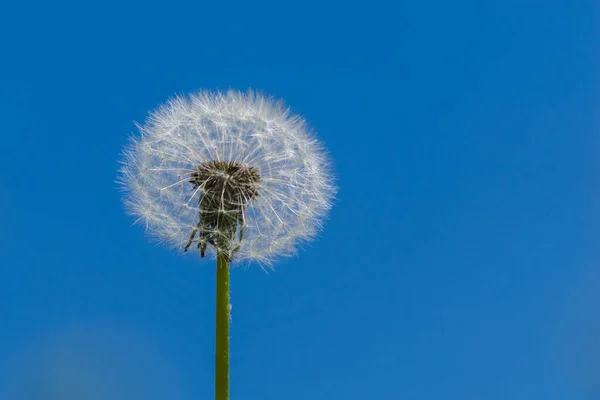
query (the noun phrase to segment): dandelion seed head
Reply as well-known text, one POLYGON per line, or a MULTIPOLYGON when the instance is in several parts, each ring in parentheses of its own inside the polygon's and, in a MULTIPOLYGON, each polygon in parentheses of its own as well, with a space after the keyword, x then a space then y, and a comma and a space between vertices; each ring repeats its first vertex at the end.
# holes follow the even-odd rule
POLYGON ((330 208, 336 191, 328 157, 322 145, 309 131, 303 118, 293 114, 280 102, 253 92, 244 93, 232 90, 225 93, 203 91, 187 97, 176 97, 152 112, 144 125, 137 125, 141 135, 132 138, 124 151, 119 181, 125 193, 124 200, 126 208, 153 237, 181 251, 198 248, 204 254, 215 257, 218 250, 227 252, 237 261, 253 261, 268 265, 276 258, 294 254, 298 246, 309 241, 317 235, 330 208))

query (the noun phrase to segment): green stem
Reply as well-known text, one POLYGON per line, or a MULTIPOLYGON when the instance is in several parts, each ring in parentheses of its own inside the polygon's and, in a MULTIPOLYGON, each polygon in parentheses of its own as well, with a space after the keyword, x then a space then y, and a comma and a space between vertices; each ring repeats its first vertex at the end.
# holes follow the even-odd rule
POLYGON ((229 299, 229 264, 227 256, 223 252, 218 251, 217 256, 216 289, 216 338, 215 342, 216 346, 215 365, 215 400, 229 400, 229 317, 230 306, 229 299))

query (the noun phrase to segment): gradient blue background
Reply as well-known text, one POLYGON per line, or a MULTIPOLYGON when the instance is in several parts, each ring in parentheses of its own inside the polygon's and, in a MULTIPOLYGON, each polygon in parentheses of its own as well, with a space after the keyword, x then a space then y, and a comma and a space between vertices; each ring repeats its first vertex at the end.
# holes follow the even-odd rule
POLYGON ((183 257, 149 244, 142 229, 124 214, 115 182, 119 152, 139 121, 171 95, 200 89, 257 88, 282 99, 308 119, 332 154, 341 191, 321 238, 295 258, 279 263, 269 275, 257 267, 232 271, 231 399, 402 399, 571 400, 600 398, 599 138, 600 8, 597 1, 503 1, 441 2, 230 2, 24 2, 0 6, 0 399, 19 400, 211 399, 213 388, 214 266, 193 256, 183 257))

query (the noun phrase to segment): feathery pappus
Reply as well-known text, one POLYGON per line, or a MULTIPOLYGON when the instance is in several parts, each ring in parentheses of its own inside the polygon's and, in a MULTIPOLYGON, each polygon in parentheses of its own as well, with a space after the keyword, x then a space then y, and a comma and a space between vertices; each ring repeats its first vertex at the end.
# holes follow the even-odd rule
POLYGON ((125 192, 124 201, 128 212, 137 218, 152 236, 183 252, 198 249, 202 257, 208 255, 215 258, 217 251, 227 255, 228 260, 253 261, 268 265, 276 258, 293 254, 299 245, 314 238, 331 208, 336 189, 328 156, 323 146, 308 129, 304 119, 291 113, 281 102, 257 93, 231 90, 225 93, 204 91, 185 97, 176 97, 152 112, 144 125, 138 126, 141 135, 133 137, 123 153, 119 181, 125 192))

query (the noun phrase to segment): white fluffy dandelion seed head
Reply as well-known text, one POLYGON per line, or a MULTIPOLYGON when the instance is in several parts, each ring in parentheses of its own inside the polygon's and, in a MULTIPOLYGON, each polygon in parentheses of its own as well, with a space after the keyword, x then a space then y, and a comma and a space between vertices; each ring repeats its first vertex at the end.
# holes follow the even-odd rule
MULTIPOLYGON (((128 211, 144 224, 151 235, 181 251, 187 246, 192 250, 200 247, 200 233, 193 229, 203 230, 205 240, 220 234, 218 226, 201 223, 209 214, 199 212, 209 186, 206 182, 192 182, 199 167, 219 163, 251 168, 260 178, 255 185, 255 196, 242 193, 237 217, 238 223, 232 245, 238 248, 233 259, 239 261, 256 261, 262 264, 270 264, 276 257, 292 255, 299 245, 315 237, 318 232, 329 209, 336 191, 328 158, 322 145, 309 132, 303 119, 291 113, 282 103, 252 92, 244 93, 232 90, 226 93, 201 92, 191 96, 174 98, 151 113, 145 125, 139 126, 140 136, 132 138, 125 151, 119 180, 125 192, 125 203, 128 211), (190 243, 191 233, 197 234, 190 243)), ((205 247, 208 254, 214 257, 216 253, 214 242, 205 247)), ((225 176, 223 182, 235 182, 235 176, 225 176)))

